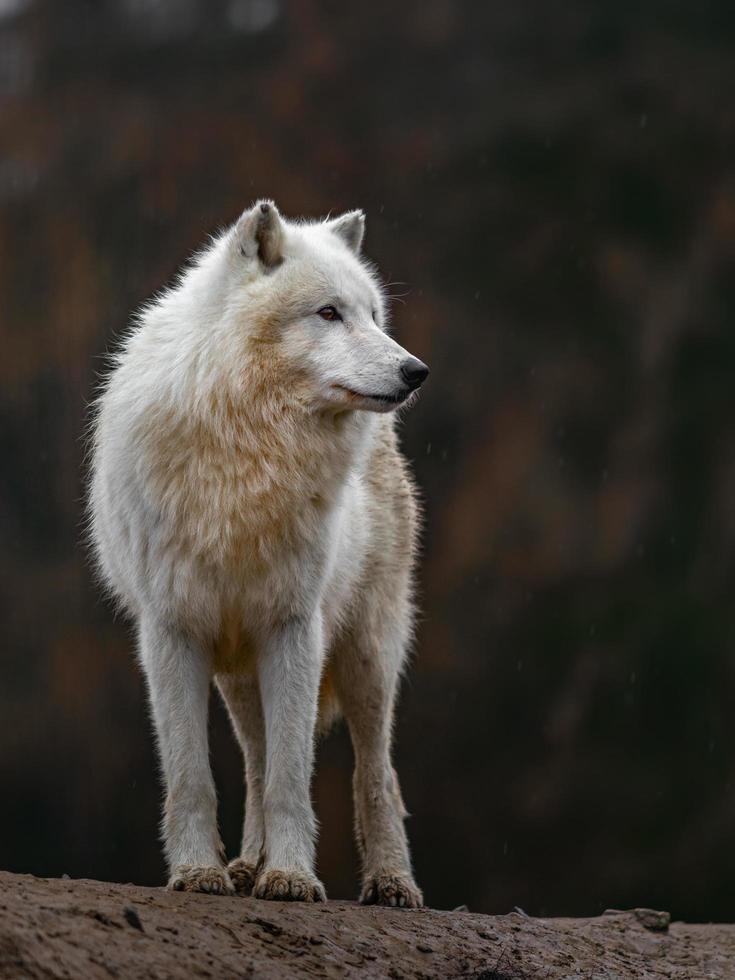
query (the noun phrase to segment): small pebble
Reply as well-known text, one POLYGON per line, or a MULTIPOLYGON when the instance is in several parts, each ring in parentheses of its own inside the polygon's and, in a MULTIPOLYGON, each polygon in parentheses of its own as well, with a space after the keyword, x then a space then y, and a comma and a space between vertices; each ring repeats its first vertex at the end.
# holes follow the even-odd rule
POLYGON ((138 913, 134 907, 130 906, 124 906, 123 913, 124 917, 130 926, 142 932, 144 928, 138 913))
POLYGON ((662 911, 646 908, 635 908, 630 910, 607 909, 603 912, 603 916, 631 915, 645 928, 651 931, 658 931, 663 932, 667 931, 671 920, 670 912, 662 911))
POLYGON ((667 931, 670 923, 671 917, 669 912, 656 910, 645 908, 637 908, 633 910, 638 921, 647 929, 653 931, 667 931))

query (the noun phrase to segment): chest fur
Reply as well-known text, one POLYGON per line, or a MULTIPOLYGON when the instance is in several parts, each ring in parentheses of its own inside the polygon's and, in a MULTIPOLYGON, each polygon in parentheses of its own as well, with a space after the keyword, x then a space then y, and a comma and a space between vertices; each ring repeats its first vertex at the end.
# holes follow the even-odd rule
POLYGON ((360 435, 353 425, 339 426, 314 416, 283 412, 267 419, 249 419, 216 403, 215 409, 202 419, 166 418, 150 419, 141 437, 141 470, 147 495, 165 522, 180 554, 237 580, 281 578, 302 574, 310 561, 317 561, 329 529, 331 516, 356 458, 360 435))

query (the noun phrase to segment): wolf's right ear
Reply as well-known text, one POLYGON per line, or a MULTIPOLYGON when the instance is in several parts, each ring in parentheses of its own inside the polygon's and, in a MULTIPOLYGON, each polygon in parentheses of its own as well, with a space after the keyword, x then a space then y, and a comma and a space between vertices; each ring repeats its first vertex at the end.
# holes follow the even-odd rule
POLYGON ((244 212, 236 224, 235 233, 237 244, 242 255, 251 258, 258 257, 266 268, 273 268, 282 262, 285 233, 280 215, 273 201, 264 200, 258 202, 251 208, 244 212))
POLYGON ((345 213, 332 220, 326 222, 327 227, 339 236, 352 251, 359 255, 361 248, 365 230, 365 213, 361 210, 354 210, 345 213))

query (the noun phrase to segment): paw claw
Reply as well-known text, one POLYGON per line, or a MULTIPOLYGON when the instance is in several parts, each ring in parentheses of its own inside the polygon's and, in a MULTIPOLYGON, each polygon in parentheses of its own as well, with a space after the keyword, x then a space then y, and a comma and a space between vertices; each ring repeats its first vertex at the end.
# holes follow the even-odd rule
POLYGON ((234 888, 225 869, 216 867, 180 866, 174 869, 168 884, 169 889, 177 891, 198 892, 216 895, 234 895, 234 888))
POLYGON ((253 893, 256 897, 267 900, 319 902, 326 901, 326 896, 323 886, 314 876, 302 871, 296 870, 283 871, 276 869, 267 869, 260 874, 255 884, 253 893))
POLYGON ((378 874, 371 876, 366 882, 360 900, 362 904, 375 904, 397 908, 418 908, 423 906, 423 897, 420 890, 409 876, 401 874, 378 874))

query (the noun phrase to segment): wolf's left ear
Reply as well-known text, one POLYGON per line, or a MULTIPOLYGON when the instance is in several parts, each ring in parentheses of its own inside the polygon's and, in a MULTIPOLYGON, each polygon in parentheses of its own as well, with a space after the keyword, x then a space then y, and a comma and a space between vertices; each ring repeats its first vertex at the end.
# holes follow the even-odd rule
POLYGON ((361 210, 352 210, 326 223, 328 228, 339 236, 352 251, 359 255, 365 231, 365 213, 361 210))
POLYGON ((235 234, 240 251, 244 256, 252 258, 257 256, 266 268, 273 268, 282 262, 285 235, 281 216, 272 200, 258 201, 254 206, 243 213, 236 225, 235 234))

